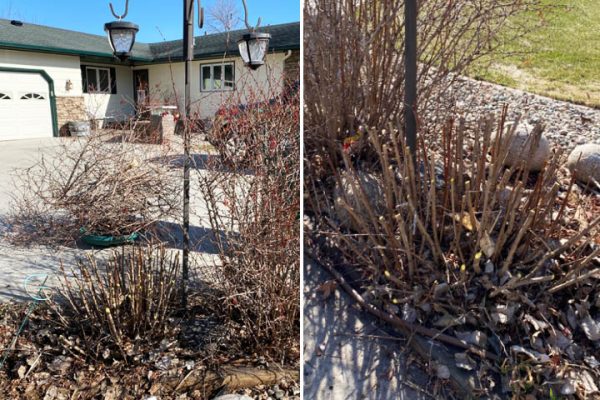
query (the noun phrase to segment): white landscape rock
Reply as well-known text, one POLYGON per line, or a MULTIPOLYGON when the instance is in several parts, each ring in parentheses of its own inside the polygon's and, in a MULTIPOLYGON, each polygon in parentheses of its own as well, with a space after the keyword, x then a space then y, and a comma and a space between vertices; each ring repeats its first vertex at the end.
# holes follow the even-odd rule
POLYGON ((548 160, 551 154, 550 141, 543 135, 542 135, 532 156, 530 156, 534 139, 531 136, 533 129, 532 125, 524 124, 516 130, 515 134, 510 139, 506 159, 503 161, 505 166, 510 167, 524 163, 528 166, 531 171, 540 171, 548 160))
POLYGON ((352 172, 346 171, 341 172, 341 183, 336 184, 334 191, 334 202, 335 212, 341 225, 347 228, 361 229, 356 226, 350 214, 347 210, 345 205, 349 206, 352 210, 356 214, 366 221, 370 221, 369 212, 370 207, 376 218, 380 216, 385 208, 385 201, 382 180, 377 176, 368 172, 356 171, 356 177, 352 172), (361 186, 367 200, 368 205, 363 201, 360 192, 361 186))
POLYGON ((572 172, 577 180, 586 183, 594 185, 600 182, 600 144, 589 143, 575 147, 568 157, 566 165, 572 172))
POLYGON ((590 341, 600 341, 600 321, 595 320, 590 316, 588 316, 581 321, 581 325, 582 329, 590 341))

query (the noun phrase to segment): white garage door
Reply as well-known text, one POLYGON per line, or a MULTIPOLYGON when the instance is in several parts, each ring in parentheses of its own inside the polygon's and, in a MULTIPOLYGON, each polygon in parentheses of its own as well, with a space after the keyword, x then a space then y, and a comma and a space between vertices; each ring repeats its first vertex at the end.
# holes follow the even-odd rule
POLYGON ((9 140, 53 137, 52 117, 48 84, 44 78, 38 74, 0 71, 0 140, 9 140))

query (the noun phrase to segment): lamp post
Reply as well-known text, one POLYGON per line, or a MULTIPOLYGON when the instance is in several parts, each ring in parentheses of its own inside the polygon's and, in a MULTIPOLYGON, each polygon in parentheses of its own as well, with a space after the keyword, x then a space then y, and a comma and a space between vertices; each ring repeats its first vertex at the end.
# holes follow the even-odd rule
POLYGON ((416 136, 417 132, 416 114, 417 108, 417 0, 405 0, 405 89, 404 104, 405 126, 405 133, 406 143, 410 150, 414 162, 416 162, 417 150, 417 140, 416 136))
MULTIPOLYGON (((194 58, 194 0, 183 0, 183 42, 184 78, 185 85, 184 94, 184 104, 180 119, 183 123, 183 149, 184 153, 183 170, 183 241, 182 282, 182 297, 181 302, 184 308, 188 305, 186 291, 189 278, 190 230, 190 168, 191 164, 190 151, 190 125, 188 119, 191 113, 191 88, 190 79, 192 75, 192 62, 194 58)), ((260 17, 254 29, 248 22, 248 8, 245 0, 241 0, 244 7, 245 21, 248 32, 238 42, 238 47, 245 65, 254 71, 264 64, 264 59, 268 49, 271 34, 255 32, 260 25, 260 17)), ((135 41, 135 36, 139 29, 138 25, 121 20, 126 17, 129 6, 129 0, 125 4, 125 12, 121 15, 116 14, 110 2, 110 10, 118 21, 110 22, 103 26, 108 35, 108 39, 113 50, 114 55, 121 60, 127 59, 131 54, 131 50, 135 41)), ((198 25, 201 30, 204 23, 204 10, 198 1, 198 25)))
MULTIPOLYGON (((183 246, 182 269, 182 304, 185 310, 187 303, 186 289, 189 278, 189 263, 190 241, 189 231, 190 189, 190 167, 191 163, 190 150, 190 125, 188 119, 191 114, 191 64, 193 60, 194 36, 194 0, 184 0, 184 20, 183 39, 185 87, 184 92, 185 102, 182 114, 184 141, 184 189, 183 212, 183 246)), ((248 13, 246 0, 242 0, 245 12, 245 22, 249 32, 238 41, 238 46, 245 65, 254 70, 264 64, 264 58, 267 52, 270 34, 258 33, 248 23, 248 13)), ((198 1, 198 25, 202 30, 204 19, 204 13, 199 0, 198 1)), ((257 27, 261 24, 259 19, 257 27)))
MULTIPOLYGON (((194 56, 194 0, 184 0, 183 18, 184 22, 183 31, 184 87, 184 105, 181 115, 183 124, 184 146, 183 208, 183 221, 182 225, 183 237, 182 276, 182 305, 185 310, 187 306, 187 298, 186 291, 189 278, 189 263, 190 241, 189 229, 190 225, 190 169, 191 165, 190 148, 190 125, 188 119, 191 114, 191 66, 194 56)), ((248 22, 248 12, 246 0, 242 0, 245 14, 245 23, 249 32, 238 41, 238 48, 246 66, 254 71, 264 64, 264 58, 268 49, 270 35, 266 33, 260 33, 255 31, 260 25, 260 17, 255 28, 251 27, 248 22)), ((117 21, 105 24, 105 29, 108 34, 110 44, 116 57, 123 60, 129 57, 135 40, 135 35, 138 31, 138 26, 129 22, 121 21, 127 14, 129 0, 126 0, 125 13, 121 15, 116 14, 111 3, 110 8, 117 21)), ((204 19, 204 12, 199 0, 198 1, 198 25, 202 30, 204 19)))

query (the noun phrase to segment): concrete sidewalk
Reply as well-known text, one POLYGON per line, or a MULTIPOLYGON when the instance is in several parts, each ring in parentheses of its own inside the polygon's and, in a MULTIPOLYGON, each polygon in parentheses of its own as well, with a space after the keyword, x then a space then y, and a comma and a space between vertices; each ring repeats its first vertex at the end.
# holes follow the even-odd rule
POLYGON ((333 400, 368 399, 372 400, 405 399, 431 399, 426 390, 428 382, 428 376, 415 366, 407 366, 407 357, 403 353, 404 341, 385 339, 388 335, 378 328, 376 320, 356 307, 348 295, 338 288, 326 299, 316 290, 321 284, 332 278, 325 270, 305 255, 304 272, 304 389, 304 398, 313 400, 333 400))

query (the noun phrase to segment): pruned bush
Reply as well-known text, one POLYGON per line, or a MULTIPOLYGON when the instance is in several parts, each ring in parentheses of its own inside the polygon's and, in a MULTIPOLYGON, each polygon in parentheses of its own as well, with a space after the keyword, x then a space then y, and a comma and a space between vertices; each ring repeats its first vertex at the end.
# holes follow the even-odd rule
POLYGON ((433 151, 424 140, 420 140, 416 160, 412 158, 404 142, 402 131, 391 123, 386 130, 368 129, 361 139, 371 143, 377 156, 368 162, 353 157, 353 148, 340 146, 344 168, 307 163, 306 182, 308 197, 306 207, 316 224, 308 233, 318 252, 324 251, 324 261, 362 278, 359 290, 369 303, 404 321, 440 330, 448 335, 462 337, 476 331, 493 340, 477 344, 497 355, 499 362, 480 368, 504 368, 514 394, 526 394, 533 388, 525 382, 533 375, 538 385, 534 389, 546 394, 544 385, 562 377, 550 364, 543 368, 526 351, 550 358, 554 354, 561 354, 556 365, 579 374, 582 370, 574 366, 596 350, 599 338, 589 330, 600 310, 597 300, 600 293, 593 277, 598 275, 600 218, 584 211, 600 207, 593 199, 576 192, 573 179, 563 178, 562 151, 555 151, 540 172, 531 172, 526 163, 536 149, 543 132, 543 125, 534 129, 523 148, 522 162, 507 168, 505 164, 518 123, 504 124, 504 113, 501 119, 483 118, 475 132, 466 133, 463 120, 449 121, 440 132, 440 151, 433 151), (558 351, 557 331, 577 343, 577 351, 558 351), (542 326, 530 321, 545 321, 542 326))
POLYGON ((39 242, 63 242, 75 239, 83 233, 110 235, 127 235, 147 228, 159 220, 177 215, 180 209, 180 194, 179 185, 168 165, 167 158, 169 148, 162 146, 135 145, 121 136, 117 138, 112 131, 94 133, 88 137, 77 139, 65 139, 57 146, 53 148, 31 167, 16 171, 15 176, 16 192, 14 197, 11 221, 13 226, 13 240, 24 242, 34 238, 39 242))
POLYGON ((172 320, 174 312, 179 305, 177 293, 177 282, 179 271, 179 257, 177 253, 169 253, 163 248, 132 246, 115 252, 108 260, 98 259, 92 256, 78 262, 75 268, 70 270, 61 267, 61 288, 52 308, 58 320, 67 329, 83 341, 85 345, 85 354, 94 358, 101 357, 106 350, 113 351, 125 360, 134 346, 157 343, 173 331, 174 327, 172 320))
POLYGON ((200 190, 206 200, 209 220, 216 237, 215 241, 220 261, 215 267, 215 285, 224 292, 223 309, 229 318, 242 326, 240 339, 246 350, 254 350, 286 359, 298 357, 299 319, 299 284, 300 280, 299 253, 300 168, 299 149, 299 95, 296 91, 287 101, 254 98, 254 104, 261 104, 261 109, 249 107, 246 115, 236 117, 243 119, 243 140, 250 156, 239 159, 231 159, 227 169, 222 168, 221 161, 214 159, 200 177, 200 190))

